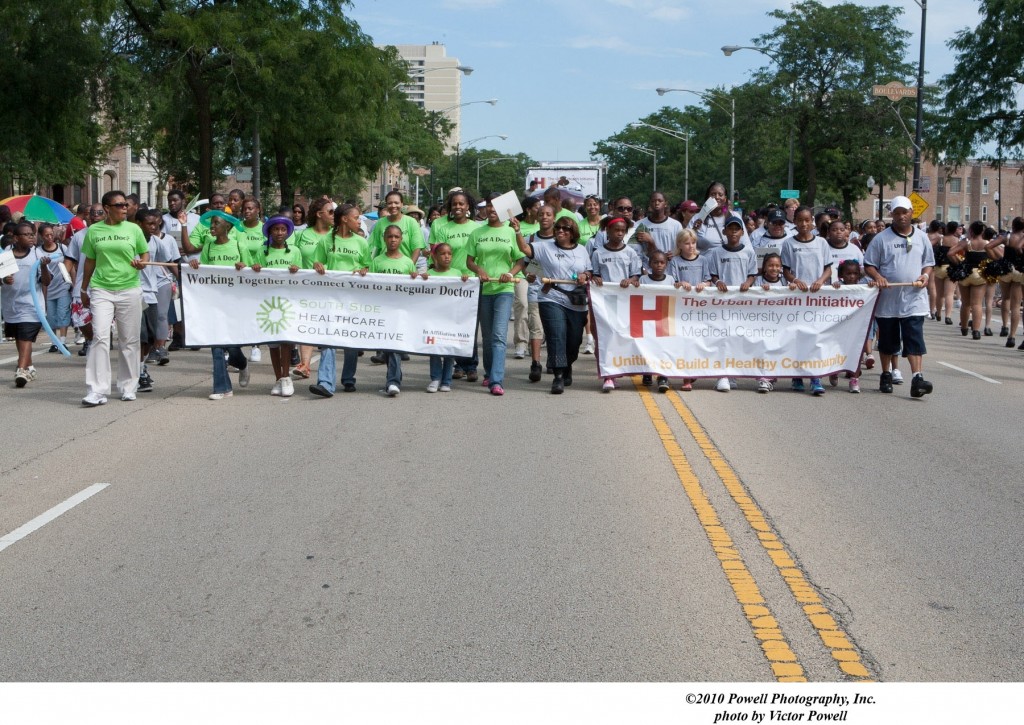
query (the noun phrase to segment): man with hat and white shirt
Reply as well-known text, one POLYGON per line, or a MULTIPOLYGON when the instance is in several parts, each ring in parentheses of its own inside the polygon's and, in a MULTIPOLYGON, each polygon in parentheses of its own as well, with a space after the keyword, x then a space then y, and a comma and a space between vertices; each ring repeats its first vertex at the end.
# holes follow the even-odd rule
POLYGON ((864 260, 866 273, 879 287, 879 299, 875 312, 879 330, 878 345, 882 367, 880 390, 884 393, 893 393, 893 363, 901 350, 909 362, 912 373, 911 396, 917 398, 933 392, 933 385, 924 379, 922 372, 923 356, 926 352, 924 337, 924 320, 929 312, 927 286, 934 264, 934 256, 931 244, 926 234, 912 224, 912 204, 906 196, 896 196, 891 203, 893 224, 874 238, 866 251, 864 260))

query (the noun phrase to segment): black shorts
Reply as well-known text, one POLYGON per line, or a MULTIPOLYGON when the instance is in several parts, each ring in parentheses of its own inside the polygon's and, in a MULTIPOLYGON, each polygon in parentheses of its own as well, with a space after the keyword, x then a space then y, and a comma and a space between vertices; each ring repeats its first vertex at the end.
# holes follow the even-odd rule
POLYGON ((902 347, 902 357, 927 354, 924 338, 924 316, 914 316, 902 318, 876 318, 878 325, 878 339, 877 348, 880 353, 888 355, 894 355, 899 354, 902 347))
POLYGON ((142 317, 140 329, 140 342, 143 344, 151 344, 157 340, 158 314, 159 316, 158 305, 154 304, 147 304, 142 311, 142 317))
POLYGON ((37 322, 26 322, 10 323, 4 322, 4 333, 5 337, 10 338, 20 341, 36 342, 38 334, 42 328, 41 324, 37 322))

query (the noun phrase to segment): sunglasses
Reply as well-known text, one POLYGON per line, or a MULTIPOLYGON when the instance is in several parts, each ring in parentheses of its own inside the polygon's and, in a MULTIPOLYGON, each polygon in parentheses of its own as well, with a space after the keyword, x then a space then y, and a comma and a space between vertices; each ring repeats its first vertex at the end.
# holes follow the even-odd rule
POLYGON ((554 228, 555 231, 562 231, 569 232, 571 231, 571 227, 566 225, 555 225, 554 228))
POLYGON ((107 206, 117 208, 128 208, 130 203, 126 202, 121 202, 119 203, 114 203, 106 205, 107 206))
POLYGON ((617 206, 616 209, 618 211, 629 212, 633 211, 634 207, 632 206, 617 206))

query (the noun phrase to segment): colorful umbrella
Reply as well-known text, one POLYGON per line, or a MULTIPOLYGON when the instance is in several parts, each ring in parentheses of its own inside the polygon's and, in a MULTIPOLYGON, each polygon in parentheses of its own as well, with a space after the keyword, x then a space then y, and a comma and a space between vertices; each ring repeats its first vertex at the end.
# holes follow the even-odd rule
POLYGON ((37 195, 19 195, 0 200, 0 204, 7 205, 12 213, 21 213, 26 220, 34 222, 48 222, 54 224, 67 224, 74 216, 72 212, 57 202, 45 197, 37 195))

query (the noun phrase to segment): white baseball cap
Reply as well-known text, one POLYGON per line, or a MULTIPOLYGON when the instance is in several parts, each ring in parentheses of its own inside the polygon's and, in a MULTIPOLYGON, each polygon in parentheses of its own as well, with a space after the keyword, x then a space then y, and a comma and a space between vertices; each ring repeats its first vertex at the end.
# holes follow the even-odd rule
POLYGON ((909 198, 902 196, 897 196, 890 201, 890 208, 893 210, 900 209, 913 210, 913 205, 909 198))

